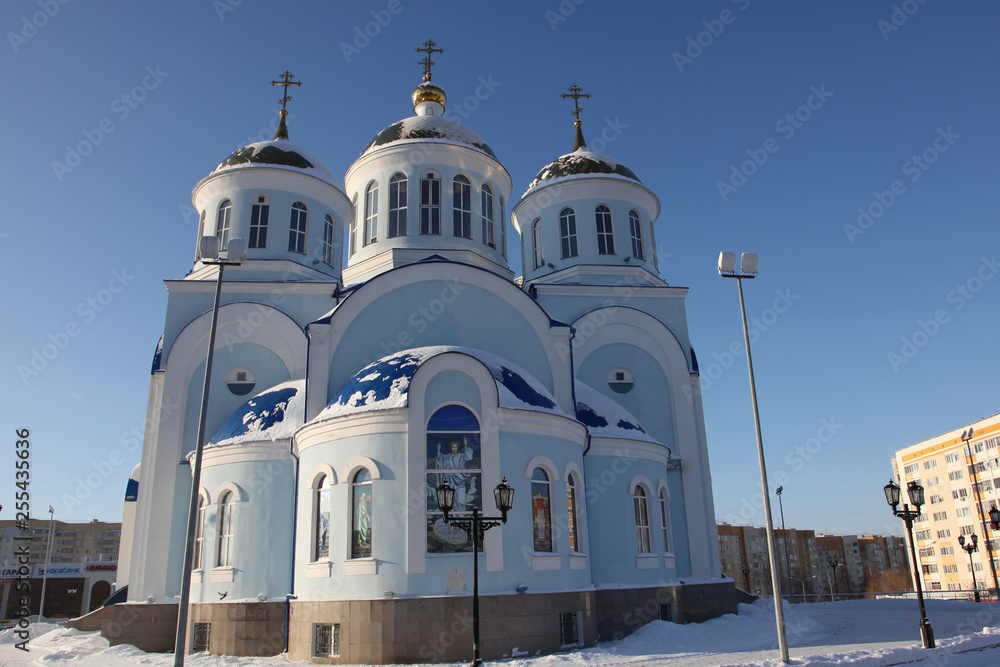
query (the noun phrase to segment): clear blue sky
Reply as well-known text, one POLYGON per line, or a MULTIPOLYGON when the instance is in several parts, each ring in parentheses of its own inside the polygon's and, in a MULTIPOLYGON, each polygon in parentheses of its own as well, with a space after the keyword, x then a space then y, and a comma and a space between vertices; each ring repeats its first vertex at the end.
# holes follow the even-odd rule
POLYGON ((761 321, 753 348, 764 440, 772 477, 782 472, 787 525, 839 533, 899 531, 881 496, 893 451, 998 411, 1000 306, 997 163, 1000 141, 997 119, 1000 6, 992 2, 843 1, 830 4, 752 0, 642 4, 573 0, 492 4, 408 0, 347 3, 211 0, 164 2, 9 0, 0 7, 0 61, 3 66, 0 253, 3 280, 0 517, 13 517, 15 427, 31 428, 32 513, 43 517, 50 503, 63 520, 119 520, 126 477, 140 456, 130 434, 144 424, 150 362, 165 319, 165 278, 180 278, 190 269, 197 236, 189 198, 194 184, 252 136, 268 137, 280 91, 267 83, 288 68, 306 85, 292 91, 290 137, 322 158, 339 177, 380 129, 412 113, 408 96, 421 77, 414 48, 430 37, 443 46, 434 75, 467 125, 489 142, 513 177, 516 199, 541 167, 572 148, 571 104, 558 96, 574 82, 590 93, 582 119, 589 145, 624 162, 660 197, 663 211, 656 225, 663 278, 687 287, 690 330, 707 386, 703 394, 718 517, 763 524, 762 512, 740 517, 741 505, 760 492, 745 357, 726 358, 741 336, 736 285, 715 272, 719 250, 760 253, 760 278, 746 284, 747 312, 761 321), (36 376, 18 373, 49 343, 64 345, 36 376), (67 161, 67 145, 89 153, 67 161), (872 211, 859 225, 858 207, 872 211))

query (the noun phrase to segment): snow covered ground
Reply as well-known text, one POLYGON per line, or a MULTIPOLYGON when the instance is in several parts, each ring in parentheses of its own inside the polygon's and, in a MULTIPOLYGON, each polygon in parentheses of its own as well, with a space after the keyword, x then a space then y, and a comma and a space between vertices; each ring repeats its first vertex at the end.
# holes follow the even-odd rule
MULTIPOLYGON (((961 601, 928 600, 927 611, 935 632, 938 648, 927 651, 920 647, 916 600, 868 600, 786 606, 786 619, 793 666, 849 665, 860 667, 903 665, 964 667, 1000 665, 1000 604, 979 604, 961 601)), ((767 600, 740 606, 739 615, 730 615, 701 624, 681 625, 655 621, 624 640, 570 653, 499 661, 507 667, 666 667, 779 666, 773 608, 767 600)), ((29 654, 16 649, 12 631, 0 632, 0 665, 6 667, 57 665, 68 667, 123 667, 136 664, 164 667, 172 665, 172 654, 147 654, 128 646, 110 647, 97 633, 83 633, 46 622, 30 626, 29 654)), ((293 664, 284 658, 238 658, 202 655, 189 656, 185 662, 193 667, 282 666, 293 664)))

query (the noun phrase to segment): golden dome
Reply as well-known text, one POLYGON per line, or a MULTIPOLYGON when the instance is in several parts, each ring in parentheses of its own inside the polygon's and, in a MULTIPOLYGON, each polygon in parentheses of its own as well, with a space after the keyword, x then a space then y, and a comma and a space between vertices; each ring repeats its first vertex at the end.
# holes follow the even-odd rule
POLYGON ((430 82, 424 82, 415 89, 412 95, 413 106, 415 107, 422 102, 435 102, 444 107, 446 102, 446 94, 444 90, 438 86, 430 82))

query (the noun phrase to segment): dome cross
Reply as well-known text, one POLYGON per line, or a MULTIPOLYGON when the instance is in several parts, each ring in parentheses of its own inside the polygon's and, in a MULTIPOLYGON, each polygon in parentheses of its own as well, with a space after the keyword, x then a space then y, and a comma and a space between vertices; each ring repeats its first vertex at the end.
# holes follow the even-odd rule
POLYGON ((582 132, 582 123, 580 119, 580 113, 583 109, 579 105, 579 99, 582 97, 589 98, 590 94, 586 93, 582 93, 582 89, 575 83, 569 88, 570 92, 561 94, 561 98, 573 98, 575 109, 570 113, 576 117, 574 124, 576 128, 576 134, 573 151, 586 147, 582 132))
POLYGON ((437 46, 434 41, 429 39, 424 43, 423 48, 416 48, 415 51, 428 54, 421 60, 417 62, 424 67, 423 78, 423 82, 430 82, 432 79, 431 67, 436 63, 430 59, 433 53, 443 53, 444 49, 434 48, 437 46))
POLYGON ((293 99, 287 94, 289 85, 301 86, 302 82, 292 81, 294 75, 287 70, 279 76, 280 81, 270 81, 271 85, 279 85, 283 86, 283 97, 279 100, 283 106, 280 112, 280 121, 274 137, 275 140, 280 139, 289 140, 286 120, 288 113, 286 108, 287 102, 293 99))

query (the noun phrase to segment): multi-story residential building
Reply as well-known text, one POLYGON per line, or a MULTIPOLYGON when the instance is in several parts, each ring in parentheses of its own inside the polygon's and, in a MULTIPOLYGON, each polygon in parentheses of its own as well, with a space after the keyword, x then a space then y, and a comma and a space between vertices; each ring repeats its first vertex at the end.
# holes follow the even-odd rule
POLYGON ((912 526, 920 565, 917 570, 926 590, 968 590, 973 588, 973 578, 978 589, 986 589, 996 587, 995 572, 1000 572, 1000 541, 994 537, 987 512, 997 506, 1000 494, 1000 413, 999 413, 897 451, 892 461, 895 478, 902 488, 901 502, 909 502, 906 488, 911 481, 918 481, 924 488, 925 500, 921 514, 912 526), (969 556, 963 551, 958 538, 962 536, 969 542, 973 533, 978 537, 978 549, 969 556), (961 437, 972 428, 972 437, 965 440, 961 437), (989 545, 983 538, 989 536, 989 545))
POLYGON ((906 542, 901 537, 872 535, 858 537, 864 573, 864 580, 865 590, 889 590, 893 588, 877 587, 881 579, 891 572, 909 572, 909 562, 906 542))

